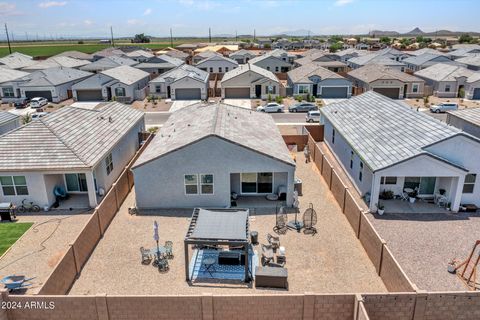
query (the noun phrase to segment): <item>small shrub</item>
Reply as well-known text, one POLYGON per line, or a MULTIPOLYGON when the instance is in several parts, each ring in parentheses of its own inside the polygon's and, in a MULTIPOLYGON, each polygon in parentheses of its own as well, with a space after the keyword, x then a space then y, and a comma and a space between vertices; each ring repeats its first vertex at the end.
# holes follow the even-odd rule
POLYGON ((283 98, 281 96, 277 96, 275 99, 276 103, 281 104, 283 102, 283 98))
POLYGON ((152 134, 157 132, 159 128, 156 126, 148 128, 147 132, 148 131, 149 133, 153 133, 152 134))
POLYGON ((26 124, 31 122, 32 120, 31 114, 30 113, 26 113, 28 114, 23 115, 21 119, 22 120, 22 124, 26 124))
POLYGON ((76 43, 78 44, 84 44, 84 41, 81 40, 76 43))
POLYGON ((427 96, 425 97, 424 98, 424 102, 425 104, 429 103, 429 97, 427 96))
POLYGON ((272 100, 272 98, 271 94, 269 94, 267 100, 269 102, 273 101, 272 100))
POLYGON ((301 102, 303 101, 303 97, 301 95, 297 95, 295 98, 296 101, 301 102))

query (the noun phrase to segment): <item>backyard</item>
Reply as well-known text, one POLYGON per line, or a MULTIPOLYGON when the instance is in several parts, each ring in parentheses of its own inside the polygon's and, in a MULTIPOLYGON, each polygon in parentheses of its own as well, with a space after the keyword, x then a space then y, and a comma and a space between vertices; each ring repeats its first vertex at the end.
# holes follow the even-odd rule
POLYGON ((27 231, 34 223, 2 223, 0 226, 0 257, 27 231))

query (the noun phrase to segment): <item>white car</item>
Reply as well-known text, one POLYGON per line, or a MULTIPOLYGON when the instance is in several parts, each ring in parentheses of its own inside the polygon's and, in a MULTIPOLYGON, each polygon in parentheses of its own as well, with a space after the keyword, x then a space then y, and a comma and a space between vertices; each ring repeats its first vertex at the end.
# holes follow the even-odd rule
POLYGON ((30 100, 30 107, 34 109, 40 108, 43 106, 48 104, 48 100, 46 98, 40 97, 35 97, 30 100))
POLYGON ((314 111, 308 111, 307 115, 306 116, 306 122, 319 122, 320 120, 320 111, 316 110, 312 110, 314 111))
POLYGON ((257 111, 271 113, 279 112, 283 112, 284 110, 284 105, 276 103, 269 103, 265 105, 257 107, 257 111))
POLYGON ((458 104, 456 103, 441 103, 439 104, 430 106, 430 111, 436 113, 441 113, 452 110, 457 110, 458 108, 458 104))
POLYGON ((36 113, 32 113, 31 116, 32 121, 37 120, 49 114, 47 113, 49 112, 34 112, 36 113))

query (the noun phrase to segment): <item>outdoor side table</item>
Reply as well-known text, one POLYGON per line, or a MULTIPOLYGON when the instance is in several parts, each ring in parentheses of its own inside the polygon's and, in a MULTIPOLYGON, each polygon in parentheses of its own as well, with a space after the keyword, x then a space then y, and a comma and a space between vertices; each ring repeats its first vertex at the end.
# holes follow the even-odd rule
POLYGON ((285 288, 286 290, 288 287, 288 271, 286 268, 274 267, 256 267, 255 276, 255 286, 259 287, 285 288))
POLYGON ((214 273, 215 272, 215 268, 214 266, 216 262, 216 259, 214 258, 207 258, 203 259, 203 265, 205 266, 205 270, 209 273, 212 278, 213 278, 213 275, 211 270, 212 268, 214 273))

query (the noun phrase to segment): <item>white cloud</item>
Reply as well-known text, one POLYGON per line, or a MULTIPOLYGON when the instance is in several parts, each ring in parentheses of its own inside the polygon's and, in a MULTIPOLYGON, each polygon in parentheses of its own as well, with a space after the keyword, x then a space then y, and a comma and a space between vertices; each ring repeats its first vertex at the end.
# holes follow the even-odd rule
POLYGON ((0 16, 11 16, 22 15, 22 13, 16 10, 16 4, 7 2, 0 2, 0 16))
POLYGON ((95 23, 91 20, 87 20, 89 19, 83 21, 84 25, 89 26, 93 25, 95 23))
POLYGON ((335 6, 344 6, 353 2, 355 0, 336 0, 335 2, 335 6))
POLYGON ((58 7, 64 6, 68 3, 65 1, 45 1, 47 2, 42 2, 37 5, 41 8, 43 8, 58 7))
POLYGON ((221 4, 222 3, 208 0, 179 0, 178 2, 182 5, 186 7, 191 7, 195 8, 199 10, 207 11, 211 10, 220 6, 221 4))
POLYGON ((151 8, 147 8, 144 12, 143 15, 146 16, 151 14, 152 13, 152 9, 151 8))

